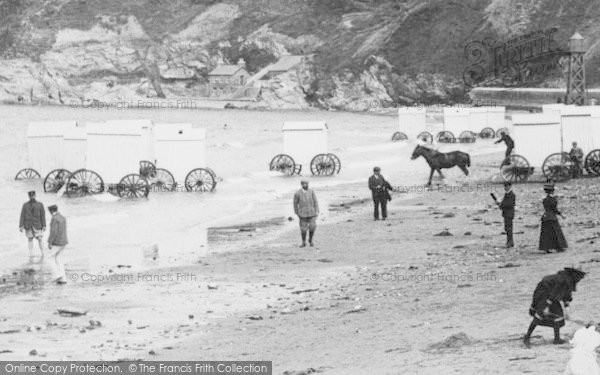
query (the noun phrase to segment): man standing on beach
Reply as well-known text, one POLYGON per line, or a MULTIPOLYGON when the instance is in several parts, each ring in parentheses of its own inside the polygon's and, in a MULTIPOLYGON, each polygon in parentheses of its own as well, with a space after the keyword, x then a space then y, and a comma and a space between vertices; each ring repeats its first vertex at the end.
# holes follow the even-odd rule
POLYGON ((578 177, 582 175, 583 173, 582 164, 583 166, 583 158, 584 154, 582 149, 578 146, 577 142, 572 142, 572 148, 569 153, 570 159, 572 160, 576 167, 575 174, 573 177, 578 177))
POLYGON ((302 188, 295 193, 293 202, 295 214, 299 217, 302 242, 301 247, 306 247, 306 235, 308 230, 309 236, 309 243, 312 248, 314 246, 313 239, 314 233, 316 229, 316 218, 319 214, 319 209, 316 195, 313 190, 308 187, 309 184, 307 180, 301 180, 301 186, 302 188))
POLYGON ((368 186, 371 191, 374 204, 374 220, 379 220, 379 206, 381 206, 382 219, 385 220, 387 219, 387 204, 388 200, 392 200, 388 190, 393 190, 391 186, 384 178, 380 173, 381 169, 378 167, 374 167, 373 171, 373 175, 369 177, 368 182, 368 186))
POLYGON ((48 207, 48 208, 52 216, 50 227, 50 232, 48 240, 48 248, 50 251, 50 260, 54 275, 53 277, 55 282, 59 284, 66 284, 66 276, 62 254, 65 247, 68 243, 67 234, 66 221, 65 217, 58 212, 56 204, 48 207))
POLYGON ((502 164, 503 165, 510 165, 510 156, 515 145, 513 139, 504 131, 503 131, 499 134, 501 134, 501 138, 494 143, 497 144, 501 142, 505 143, 507 148, 505 154, 505 159, 502 164))
POLYGON ((507 238, 506 248, 514 248, 513 233, 513 222, 515 211, 516 196, 512 190, 512 185, 510 181, 505 181, 504 186, 505 193, 503 199, 498 205, 502 211, 502 215, 504 220, 504 226, 507 238))
POLYGON ((33 238, 37 239, 42 258, 44 257, 43 242, 43 235, 46 228, 46 223, 44 205, 40 202, 36 201, 36 195, 35 191, 28 191, 29 201, 23 204, 20 217, 19 228, 21 232, 25 231, 26 236, 28 239, 28 244, 30 259, 31 261, 34 257, 33 250, 33 238))

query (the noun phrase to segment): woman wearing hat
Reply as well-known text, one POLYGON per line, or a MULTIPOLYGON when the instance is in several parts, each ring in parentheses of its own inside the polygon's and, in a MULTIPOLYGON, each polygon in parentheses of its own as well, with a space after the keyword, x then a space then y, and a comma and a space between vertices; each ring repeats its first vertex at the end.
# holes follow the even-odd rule
POLYGON ((545 250, 548 254, 553 248, 560 252, 564 251, 568 246, 560 225, 558 221, 557 215, 561 216, 564 220, 564 217, 557 208, 557 200, 554 196, 554 184, 544 184, 544 190, 547 195, 543 200, 544 213, 541 219, 541 228, 539 244, 539 250, 545 250))

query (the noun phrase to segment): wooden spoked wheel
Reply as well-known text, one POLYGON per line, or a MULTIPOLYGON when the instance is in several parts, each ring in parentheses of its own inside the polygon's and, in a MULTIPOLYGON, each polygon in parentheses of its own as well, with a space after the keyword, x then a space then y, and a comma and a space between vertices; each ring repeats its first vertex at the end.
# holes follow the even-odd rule
POLYGON ((584 166, 588 173, 593 174, 597 176, 600 176, 600 149, 596 149, 589 152, 586 157, 585 160, 584 166))
POLYGON ((155 164, 149 161, 143 160, 144 161, 140 161, 139 175, 143 177, 144 178, 149 179, 154 177, 156 172, 156 168, 155 164))
POLYGON ((167 192, 172 191, 176 188, 176 184, 175 180, 173 176, 167 169, 161 168, 156 168, 154 172, 154 176, 149 179, 148 181, 153 189, 160 192, 167 192))
POLYGON ((437 141, 441 143, 452 143, 455 141, 455 137, 454 136, 451 132, 447 131, 442 131, 438 133, 437 137, 437 141))
POLYGON ((270 165, 270 171, 277 171, 286 175, 290 176, 296 173, 296 165, 292 157, 286 154, 278 154, 271 160, 270 165))
POLYGON ((104 191, 104 183, 101 177, 96 172, 85 169, 80 169, 70 174, 66 183, 67 184, 65 192, 68 197, 72 198, 77 197, 81 197, 89 195, 99 194, 104 191))
POLYGON ((514 183, 527 181, 531 173, 530 165, 525 157, 516 154, 509 157, 509 164, 507 164, 505 159, 500 167, 500 173, 505 181, 509 181, 514 183))
POLYGON ((476 140, 476 136, 473 132, 469 131, 463 131, 459 136, 459 142, 462 143, 474 143, 476 140))
POLYGON ((392 137, 392 141, 395 142, 406 140, 408 139, 407 135, 405 133, 401 132, 395 132, 392 137))
POLYGON ((35 170, 30 168, 26 168, 21 170, 16 174, 15 179, 16 180, 22 180, 37 179, 41 178, 40 174, 35 170))
POLYGON ((542 172, 544 176, 548 179, 556 181, 562 181, 567 180, 571 178, 576 167, 574 163, 571 159, 568 153, 563 152, 561 153, 555 153, 548 156, 544 161, 542 168, 542 172))
POLYGON ((198 168, 189 172, 185 180, 185 186, 187 191, 194 192, 209 192, 213 191, 216 185, 215 179, 211 173, 207 169, 203 168, 198 168))
POLYGON ((491 139, 495 137, 495 133, 493 129, 489 127, 483 128, 479 135, 481 139, 491 139))
POLYGON ((48 193, 56 193, 61 189, 68 179, 71 173, 67 170, 63 169, 57 169, 52 171, 45 177, 43 185, 44 187, 44 191, 48 193))
POLYGON ((120 197, 125 198, 131 199, 140 198, 145 198, 149 195, 150 189, 150 185, 145 178, 138 174, 129 174, 121 179, 117 186, 117 192, 120 197))
POLYGON ((333 175, 336 171, 336 159, 339 161, 340 160, 332 156, 334 154, 317 154, 311 161, 310 165, 311 173, 314 175, 333 175))
POLYGON ((419 133, 419 136, 418 134, 417 139, 419 139, 427 143, 433 143, 433 135, 430 133, 426 131, 419 133))

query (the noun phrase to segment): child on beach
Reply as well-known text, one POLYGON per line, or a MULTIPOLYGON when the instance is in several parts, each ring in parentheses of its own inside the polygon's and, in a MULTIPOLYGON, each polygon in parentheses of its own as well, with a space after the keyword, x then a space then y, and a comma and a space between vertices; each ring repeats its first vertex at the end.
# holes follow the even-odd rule
POLYGON ((600 375, 600 368, 597 362, 595 349, 600 345, 600 333, 596 331, 596 325, 589 325, 587 328, 583 327, 577 330, 570 342, 573 347, 571 350, 571 357, 565 370, 564 375, 600 375))

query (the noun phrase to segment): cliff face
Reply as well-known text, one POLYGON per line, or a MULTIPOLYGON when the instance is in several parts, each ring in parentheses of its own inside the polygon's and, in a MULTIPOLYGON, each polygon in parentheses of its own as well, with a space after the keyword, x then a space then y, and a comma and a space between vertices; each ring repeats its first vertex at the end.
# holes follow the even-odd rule
MULTIPOLYGON (((593 0, 583 0, 567 4, 558 0, 409 0, 244 0, 232 1, 210 0, 0 0, 0 55, 0 101, 68 103, 95 100, 103 101, 134 100, 151 97, 197 97, 206 94, 207 73, 219 62, 234 63, 242 57, 249 73, 255 73, 284 55, 290 54, 311 56, 311 63, 262 84, 256 106, 268 108, 306 108, 310 106, 362 111, 384 107, 372 103, 455 102, 467 99, 462 73, 467 65, 463 50, 469 42, 490 37, 496 40, 506 40, 522 34, 558 26, 555 41, 563 48, 575 30, 588 38, 589 51, 586 56, 588 86, 600 83, 599 52, 600 11, 593 0)), ((564 85, 560 70, 539 84, 549 86, 564 85)))

